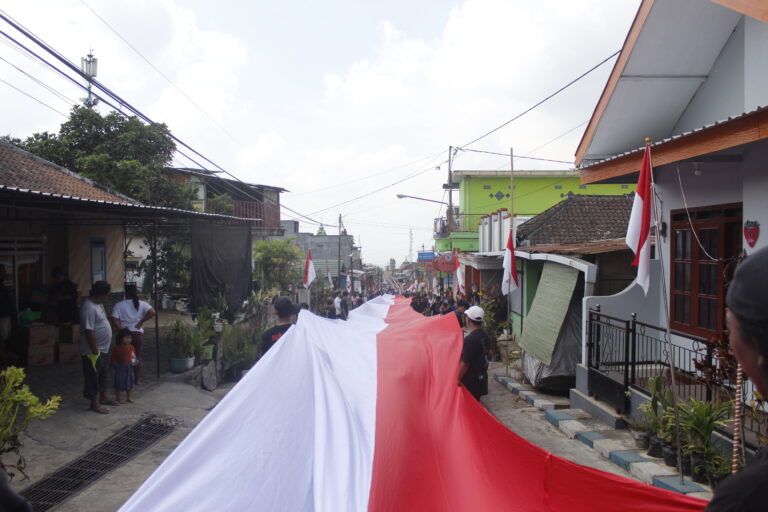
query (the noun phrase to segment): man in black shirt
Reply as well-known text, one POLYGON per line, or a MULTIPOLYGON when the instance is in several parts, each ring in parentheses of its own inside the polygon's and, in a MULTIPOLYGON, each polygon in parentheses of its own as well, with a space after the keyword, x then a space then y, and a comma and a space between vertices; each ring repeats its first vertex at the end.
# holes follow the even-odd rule
MULTIPOLYGON (((738 267, 728 289, 726 300, 727 307, 726 318, 730 335, 730 345, 737 360, 762 396, 768 396, 768 285, 768 247, 759 250, 747 257, 738 267)), ((762 448, 751 460, 746 468, 726 478, 715 490, 714 497, 707 507, 706 512, 723 512, 740 511, 744 512, 763 511, 768 509, 768 498, 766 494, 768 486, 768 448, 762 448)))
POLYGON ((296 307, 291 303, 290 299, 284 297, 277 300, 274 306, 278 316, 277 324, 263 333, 261 343, 262 356, 273 346, 292 325, 292 317, 298 312, 296 307))
POLYGON ((482 395, 488 394, 487 375, 487 366, 486 351, 489 341, 488 336, 481 327, 484 316, 484 310, 478 306, 472 306, 465 312, 468 333, 465 337, 457 377, 457 386, 464 386, 478 401, 482 395))
POLYGON ((348 320, 349 316, 349 292, 345 290, 342 294, 340 305, 341 309, 341 314, 340 318, 344 320, 348 320))

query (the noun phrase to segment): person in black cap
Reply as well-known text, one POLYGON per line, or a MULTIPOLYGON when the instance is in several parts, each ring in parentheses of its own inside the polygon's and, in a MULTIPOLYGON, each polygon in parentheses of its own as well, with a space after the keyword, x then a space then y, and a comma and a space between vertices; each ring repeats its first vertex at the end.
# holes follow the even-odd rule
POLYGON ((292 325, 292 319, 294 315, 298 313, 297 307, 292 303, 290 299, 284 297, 277 300, 274 305, 278 318, 277 324, 263 333, 261 343, 262 356, 273 346, 292 325))
MULTIPOLYGON (((727 310, 726 317, 730 338, 730 346, 736 358, 761 395, 768 396, 768 247, 758 250, 746 258, 737 268, 726 297, 727 310)), ((765 490, 768 486, 768 448, 763 448, 754 455, 745 469, 726 478, 716 489, 712 500, 706 510, 710 512, 739 511, 765 511, 768 507, 768 497, 765 490)))

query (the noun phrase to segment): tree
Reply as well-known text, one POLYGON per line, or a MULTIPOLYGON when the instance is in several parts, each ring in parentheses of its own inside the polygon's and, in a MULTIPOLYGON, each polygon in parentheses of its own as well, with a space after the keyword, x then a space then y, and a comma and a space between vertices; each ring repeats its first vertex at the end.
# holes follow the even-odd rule
POLYGON ((206 212, 211 213, 226 215, 234 215, 235 209, 234 199, 228 194, 224 193, 222 194, 214 195, 206 201, 206 212))
POLYGON ((253 251, 255 267, 254 277, 259 280, 262 289, 277 288, 284 291, 290 286, 296 287, 302 282, 304 253, 290 240, 262 240, 256 244, 253 251))
POLYGON ((176 147, 165 124, 146 125, 136 117, 127 118, 115 112, 103 116, 94 110, 80 106, 75 106, 66 122, 62 124, 58 134, 46 132, 36 133, 24 140, 4 136, 5 141, 16 145, 32 153, 91 179, 97 183, 148 205, 191 209, 194 193, 191 185, 176 182, 168 178, 164 170, 171 162, 176 147))

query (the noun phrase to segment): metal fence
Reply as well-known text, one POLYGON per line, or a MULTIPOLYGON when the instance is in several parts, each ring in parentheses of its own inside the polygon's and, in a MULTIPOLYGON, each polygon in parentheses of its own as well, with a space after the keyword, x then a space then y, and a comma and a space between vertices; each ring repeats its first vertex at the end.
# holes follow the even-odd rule
MULTIPOLYGON (((596 377, 590 381, 590 389, 594 383, 607 398, 614 397, 613 405, 622 410, 618 401, 631 386, 649 394, 648 383, 651 378, 661 376, 667 388, 671 387, 670 365, 675 369, 676 395, 682 400, 693 398, 703 401, 727 401, 735 398, 735 384, 728 381, 721 383, 706 382, 705 376, 696 366, 695 361, 700 361, 715 368, 720 368, 721 362, 707 346, 704 339, 688 335, 674 334, 672 343, 668 343, 666 329, 637 321, 634 314, 627 320, 601 314, 599 308, 589 311, 587 345, 587 363, 592 376, 596 377)), ((743 389, 744 408, 742 421, 746 442, 753 447, 768 442, 766 428, 768 423, 765 411, 754 399, 754 387, 745 374, 743 389)), ((732 436, 730 423, 721 433, 732 436)))

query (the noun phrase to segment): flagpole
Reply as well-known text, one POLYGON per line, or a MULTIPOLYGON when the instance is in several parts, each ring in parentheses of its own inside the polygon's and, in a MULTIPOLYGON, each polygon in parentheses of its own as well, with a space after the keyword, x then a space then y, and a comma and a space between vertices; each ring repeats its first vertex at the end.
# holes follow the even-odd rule
POLYGON ((667 357, 669 365, 670 381, 672 392, 672 405, 675 423, 677 462, 677 467, 681 483, 683 483, 682 460, 682 455, 680 435, 680 426, 678 406, 678 395, 675 372, 675 360, 671 334, 669 303, 667 293, 666 277, 661 238, 661 218, 658 204, 660 200, 657 193, 653 170, 652 157, 650 150, 651 139, 646 136, 645 143, 649 158, 651 193, 651 203, 654 214, 656 231, 655 230, 657 255, 660 265, 662 293, 666 323, 666 331, 665 335, 667 347, 667 357))
MULTIPOLYGON (((510 215, 511 215, 510 219, 511 225, 510 232, 514 242, 514 246, 516 247, 515 216, 514 191, 515 193, 514 182, 514 152, 512 147, 510 147, 510 215)), ((507 322, 509 322, 510 332, 510 336, 514 331, 512 327, 511 306, 511 298, 509 293, 506 297, 507 301, 507 322)), ((516 257, 513 250, 512 258, 516 257)), ((521 329, 522 327, 522 313, 521 315, 521 329)), ((516 281, 517 276, 513 276, 516 281)))

